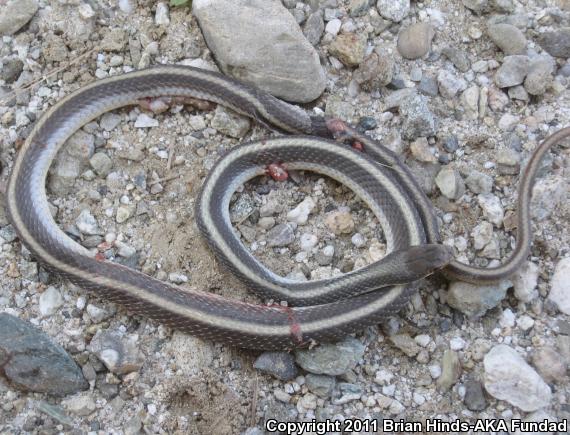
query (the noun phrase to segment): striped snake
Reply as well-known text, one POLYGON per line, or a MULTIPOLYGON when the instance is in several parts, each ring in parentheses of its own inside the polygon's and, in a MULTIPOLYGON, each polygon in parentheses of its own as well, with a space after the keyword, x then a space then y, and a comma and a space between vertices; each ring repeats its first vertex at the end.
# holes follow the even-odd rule
POLYGON ((496 281, 509 276, 527 259, 531 240, 529 205, 534 178, 543 154, 554 144, 570 134, 570 127, 555 133, 538 147, 526 167, 519 189, 518 244, 508 261, 499 267, 491 269, 476 268, 454 261, 448 248, 440 244, 437 221, 431 204, 409 170, 394 153, 342 122, 313 116, 258 89, 213 72, 181 66, 160 66, 97 81, 74 92, 48 110, 38 122, 20 150, 11 172, 6 195, 8 216, 20 239, 43 264, 80 286, 159 322, 203 338, 227 343, 238 347, 262 349, 287 349, 306 345, 315 341, 330 341, 377 323, 400 310, 416 289, 411 283, 440 269, 453 278, 478 283, 496 281), (223 262, 250 288, 263 297, 279 301, 289 301, 289 305, 259 305, 230 300, 203 291, 183 290, 129 268, 100 259, 66 235, 56 224, 49 210, 45 187, 48 170, 59 149, 74 132, 103 113, 123 106, 136 104, 143 99, 163 96, 193 98, 217 103, 290 135, 239 145, 219 160, 205 180, 195 211, 197 223, 209 244, 223 262), (232 193, 247 180, 265 173, 268 165, 283 162, 287 169, 311 171, 325 175, 349 187, 363 200, 378 219, 385 233, 388 256, 366 267, 331 279, 300 282, 281 277, 270 271, 251 255, 239 240, 231 226, 228 209, 232 193), (346 141, 364 148, 363 153, 348 145, 346 141))

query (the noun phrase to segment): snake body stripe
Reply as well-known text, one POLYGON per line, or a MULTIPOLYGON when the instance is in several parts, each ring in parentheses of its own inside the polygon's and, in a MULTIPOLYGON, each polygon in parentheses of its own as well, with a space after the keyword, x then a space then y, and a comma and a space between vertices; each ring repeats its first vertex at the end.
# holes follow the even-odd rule
MULTIPOLYGON (((232 301, 197 290, 183 290, 117 264, 98 260, 59 229, 50 214, 45 189, 48 168, 60 147, 79 128, 107 111, 137 103, 140 99, 164 96, 198 98, 224 105, 264 124, 289 133, 330 137, 330 128, 326 122, 252 87, 212 72, 186 67, 160 66, 98 81, 76 91, 49 109, 37 123, 18 154, 9 179, 6 200, 9 219, 23 242, 38 259, 48 267, 79 285, 112 301, 123 304, 130 310, 195 335, 241 347, 265 349, 281 349, 305 345, 309 342, 331 340, 376 323, 401 309, 414 291, 414 286, 403 284, 420 278, 449 263, 451 259, 447 248, 433 243, 438 241, 437 227, 432 208, 406 168, 399 160, 373 141, 347 128, 353 139, 361 141, 370 152, 363 154, 336 142, 314 137, 289 136, 239 146, 218 162, 205 182, 196 213, 198 223, 210 244, 228 266, 262 295, 290 298, 298 305, 311 304, 303 307, 268 306, 232 301), (362 197, 384 226, 390 252, 387 260, 337 279, 294 284, 264 269, 242 246, 231 231, 227 209, 230 196, 239 184, 262 172, 263 166, 275 158, 286 162, 292 168, 302 168, 326 174, 346 184, 362 197), (345 300, 330 302, 332 295, 351 296, 345 300), (385 278, 389 285, 380 289, 377 281, 385 278)), ((517 246, 517 255, 528 248, 517 246)), ((529 199, 520 196, 521 203, 529 199)))

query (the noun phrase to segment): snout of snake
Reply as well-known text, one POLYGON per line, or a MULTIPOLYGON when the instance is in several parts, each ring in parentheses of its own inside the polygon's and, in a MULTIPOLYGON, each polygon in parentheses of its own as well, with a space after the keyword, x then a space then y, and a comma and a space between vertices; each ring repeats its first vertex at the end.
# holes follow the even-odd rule
POLYGON ((333 340, 377 323, 398 312, 416 289, 406 284, 443 267, 446 272, 461 279, 478 282, 501 279, 516 270, 526 258, 530 244, 530 223, 528 203, 534 178, 542 156, 554 144, 570 134, 570 129, 564 129, 550 137, 535 151, 520 182, 519 195, 519 242, 508 262, 496 269, 478 269, 452 260, 450 250, 439 244, 439 234, 433 208, 410 172, 395 154, 340 121, 332 125, 257 89, 219 74, 188 67, 162 66, 97 81, 71 94, 47 111, 37 123, 18 154, 10 175, 6 198, 8 216, 20 239, 39 260, 49 268, 100 296, 125 305, 129 310, 198 336, 240 347, 263 349, 281 349, 303 346, 313 342, 333 340), (290 305, 257 305, 234 301, 193 289, 183 290, 123 266, 99 259, 61 231, 51 216, 45 190, 45 183, 49 167, 59 149, 76 130, 107 111, 159 96, 190 97, 218 103, 281 131, 296 135, 269 139, 238 146, 216 164, 204 183, 195 213, 198 225, 212 248, 227 267, 262 297, 288 301, 290 305), (334 279, 301 283, 285 279, 269 271, 248 252, 236 236, 230 224, 228 208, 231 196, 242 183, 262 173, 275 159, 286 162, 289 169, 313 171, 330 177, 351 188, 368 206, 377 217, 385 233, 388 254, 385 260, 334 279), (328 138, 340 132, 347 138, 364 145, 364 154, 328 138))

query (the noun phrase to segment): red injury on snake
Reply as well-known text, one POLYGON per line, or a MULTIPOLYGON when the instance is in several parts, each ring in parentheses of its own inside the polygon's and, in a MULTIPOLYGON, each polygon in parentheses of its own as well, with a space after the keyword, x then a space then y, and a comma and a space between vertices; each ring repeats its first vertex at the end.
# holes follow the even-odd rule
POLYGON ((364 151, 364 147, 362 143, 356 140, 352 142, 352 148, 356 149, 357 150, 362 152, 364 151))
POLYGON ((329 119, 325 120, 327 128, 333 135, 334 136, 338 135, 342 133, 346 133, 347 129, 347 124, 343 121, 337 118, 331 118, 333 119, 329 119))
POLYGON ((106 259, 105 255, 103 253, 99 252, 97 252, 94 257, 96 261, 105 261, 106 259))
POLYGON ((292 340, 297 346, 301 346, 305 343, 302 336, 302 332, 301 327, 297 320, 296 320, 294 312, 291 307, 285 306, 278 304, 272 304, 268 307, 275 308, 280 310, 286 314, 288 319, 290 329, 290 333, 292 340))
POLYGON ((361 141, 355 138, 349 126, 343 121, 334 117, 333 119, 327 119, 326 122, 327 129, 329 130, 335 139, 345 141, 347 142, 350 141, 350 145, 355 149, 359 151, 364 151, 364 147, 361 141))
POLYGON ((288 172, 287 171, 283 165, 279 163, 272 163, 267 166, 266 171, 267 174, 276 181, 283 181, 287 180, 288 176, 288 172))

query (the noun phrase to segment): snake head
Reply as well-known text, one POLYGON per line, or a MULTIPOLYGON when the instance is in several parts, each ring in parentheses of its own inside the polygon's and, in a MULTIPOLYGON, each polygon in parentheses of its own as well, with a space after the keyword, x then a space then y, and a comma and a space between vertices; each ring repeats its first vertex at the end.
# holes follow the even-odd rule
POLYGON ((418 277, 423 277, 429 275, 435 271, 445 267, 453 258, 453 251, 447 246, 439 244, 426 244, 423 245, 411 247, 405 251, 407 257, 405 263, 409 271, 413 274, 417 274, 418 277))

